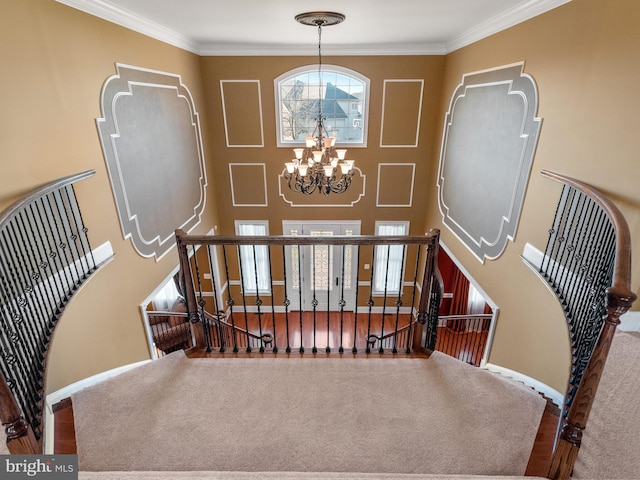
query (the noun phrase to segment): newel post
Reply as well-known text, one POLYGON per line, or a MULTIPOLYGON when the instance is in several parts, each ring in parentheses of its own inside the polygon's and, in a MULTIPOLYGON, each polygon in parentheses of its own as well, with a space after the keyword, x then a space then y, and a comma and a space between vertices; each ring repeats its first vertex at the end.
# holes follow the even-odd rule
POLYGON ((427 254, 422 282, 422 286, 418 310, 417 322, 413 339, 413 350, 429 353, 435 350, 435 345, 437 336, 438 316, 442 294, 442 282, 438 266, 439 237, 441 232, 437 229, 432 229, 429 233, 432 237, 430 242, 427 246, 427 254))
POLYGON ((580 448, 582 436, 605 365, 607 356, 618 324, 620 324, 620 316, 627 312, 636 298, 634 293, 614 286, 607 290, 608 303, 607 313, 600 336, 585 370, 578 390, 569 410, 566 421, 563 423, 554 453, 549 471, 548 478, 557 480, 570 478, 580 448))
POLYGON ((11 454, 37 454, 41 453, 41 449, 31 427, 26 421, 21 412, 11 392, 4 376, 0 373, 0 420, 5 428, 7 448, 11 454))
POLYGON ((204 335, 202 319, 200 317, 200 309, 196 297, 192 270, 188 252, 187 245, 184 241, 186 234, 183 230, 179 229, 175 231, 175 235, 179 259, 180 273, 184 291, 187 308, 188 318, 192 325, 192 329, 195 339, 196 346, 200 348, 206 348, 206 343, 204 335), (196 327, 196 324, 200 324, 200 328, 196 327))

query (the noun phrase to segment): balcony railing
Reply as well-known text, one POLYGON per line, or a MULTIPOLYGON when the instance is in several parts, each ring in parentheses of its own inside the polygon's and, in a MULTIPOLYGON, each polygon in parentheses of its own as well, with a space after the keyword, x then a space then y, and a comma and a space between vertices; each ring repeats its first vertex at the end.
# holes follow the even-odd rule
POLYGON ((423 236, 190 236, 181 231, 176 232, 182 279, 182 291, 198 348, 217 353, 239 352, 334 353, 409 353, 415 349, 433 351, 435 347, 438 313, 442 290, 437 264, 439 232, 435 230, 423 236), (392 247, 396 258, 392 259, 392 247))

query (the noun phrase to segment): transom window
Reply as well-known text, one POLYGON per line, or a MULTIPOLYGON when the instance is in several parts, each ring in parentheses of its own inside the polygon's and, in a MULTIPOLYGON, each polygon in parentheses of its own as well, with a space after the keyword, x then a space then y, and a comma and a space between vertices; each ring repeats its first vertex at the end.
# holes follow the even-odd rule
POLYGON ((314 135, 319 110, 321 109, 327 136, 336 136, 336 144, 347 144, 353 146, 366 146, 368 117, 369 79, 352 70, 332 65, 323 65, 320 74, 317 65, 310 65, 286 72, 275 80, 275 91, 277 100, 276 121, 278 132, 278 146, 303 145, 305 137, 314 135))

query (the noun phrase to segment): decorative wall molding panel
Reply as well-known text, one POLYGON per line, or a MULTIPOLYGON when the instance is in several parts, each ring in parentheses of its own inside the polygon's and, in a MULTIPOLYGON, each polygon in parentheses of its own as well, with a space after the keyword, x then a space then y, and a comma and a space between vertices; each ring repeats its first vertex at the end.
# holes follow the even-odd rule
POLYGON ((229 168, 232 202, 233 207, 245 207, 268 206, 267 194, 266 165, 263 163, 230 163, 229 168))
POLYGON ((453 94, 445 120, 438 178, 439 195, 438 200, 444 223, 471 251, 481 261, 497 258, 505 250, 508 240, 514 240, 533 161, 542 119, 536 117, 538 101, 537 89, 533 78, 523 72, 524 62, 489 70, 466 74, 453 94))
POLYGON ((205 204, 206 175, 199 120, 191 94, 179 75, 149 70, 116 63, 117 74, 107 79, 101 93, 102 118, 97 119, 98 130, 124 238, 131 238, 134 247, 141 256, 160 258, 174 246, 174 230, 180 228, 189 232, 200 223, 205 204))
POLYGON ((424 86, 424 79, 385 79, 383 89, 382 112, 380 142, 380 148, 414 148, 418 146, 418 142, 424 86))
POLYGON ((350 207, 357 203, 365 196, 366 186, 366 175, 358 167, 354 166, 353 169, 354 174, 351 185, 346 192, 336 195, 323 195, 318 192, 307 195, 290 190, 286 178, 285 180, 286 168, 284 168, 278 176, 279 196, 292 207, 350 207))
POLYGON ((227 147, 264 147, 264 142, 260 85, 260 80, 220 80, 222 107, 227 147))
POLYGON ((411 207, 414 189, 415 173, 415 163, 378 163, 378 177, 376 201, 376 207, 411 207), (397 188, 400 184, 403 188, 397 188))

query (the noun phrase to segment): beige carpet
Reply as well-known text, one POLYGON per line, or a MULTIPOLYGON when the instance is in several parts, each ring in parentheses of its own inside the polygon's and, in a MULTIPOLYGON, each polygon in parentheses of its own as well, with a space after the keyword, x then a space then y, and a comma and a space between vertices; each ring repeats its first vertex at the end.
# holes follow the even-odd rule
POLYGON ((195 471, 416 473, 492 475, 523 475, 546 402, 528 388, 437 353, 429 359, 187 359, 181 351, 73 395, 80 471, 195 471))
POLYGON ((580 479, 640 479, 640 448, 638 444, 638 434, 640 430, 640 333, 627 333, 618 331, 614 338, 583 437, 582 444, 575 464, 573 478, 580 479))
MULTIPOLYGON (((174 480, 178 479, 191 480, 520 480, 524 477, 516 476, 503 476, 497 477, 487 476, 409 474, 376 474, 354 473, 280 472, 135 472, 131 473, 119 472, 79 472, 79 480, 174 480)), ((543 477, 526 477, 527 480, 535 480, 543 477)))

